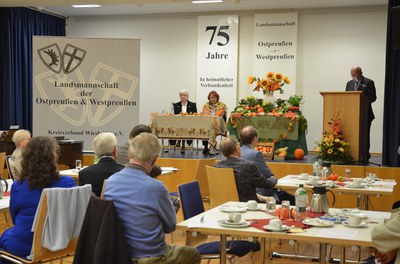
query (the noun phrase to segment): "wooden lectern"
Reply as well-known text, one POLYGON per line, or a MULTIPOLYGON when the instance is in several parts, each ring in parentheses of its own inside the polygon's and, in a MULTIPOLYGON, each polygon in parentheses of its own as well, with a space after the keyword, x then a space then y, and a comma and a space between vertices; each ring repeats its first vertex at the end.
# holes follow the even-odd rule
POLYGON ((366 133, 368 126, 368 107, 369 101, 362 91, 344 91, 342 92, 319 92, 323 97, 323 131, 327 131, 330 127, 328 123, 340 111, 341 128, 344 133, 344 140, 350 143, 351 153, 352 156, 355 161, 368 160, 368 151, 367 147, 368 141, 368 133, 366 133))

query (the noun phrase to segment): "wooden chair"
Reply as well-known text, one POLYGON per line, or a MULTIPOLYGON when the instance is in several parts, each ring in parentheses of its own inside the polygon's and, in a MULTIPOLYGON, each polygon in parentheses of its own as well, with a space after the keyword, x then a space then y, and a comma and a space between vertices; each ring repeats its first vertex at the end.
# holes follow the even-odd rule
POLYGON ((42 246, 42 238, 46 217, 48 212, 47 197, 46 193, 43 190, 41 200, 38 206, 39 214, 38 213, 37 223, 36 227, 34 231, 34 236, 32 246, 32 254, 33 252, 32 260, 26 258, 22 258, 14 255, 8 252, 0 250, 0 258, 5 259, 13 263, 39 263, 48 262, 59 259, 61 264, 64 257, 65 258, 73 255, 78 241, 78 237, 70 240, 66 248, 61 250, 56 251, 52 251, 42 246))
POLYGON ((100 199, 104 199, 104 192, 106 184, 107 179, 104 179, 101 192, 100 199))
POLYGON ((3 177, 4 175, 4 169, 6 157, 6 153, 5 152, 1 152, 0 155, 0 177, 5 178, 3 177))
POLYGON ((210 194, 209 198, 210 200, 210 208, 213 208, 222 204, 229 201, 239 201, 239 199, 233 168, 217 168, 209 166, 206 166, 207 178, 209 186, 210 194))
POLYGON ((208 181, 207 179, 206 166, 212 166, 216 161, 216 156, 212 158, 204 159, 200 159, 199 162, 196 174, 194 180, 198 181, 200 188, 201 194, 203 201, 208 202, 209 202, 209 196, 210 194, 208 181))
MULTIPOLYGON (((204 208, 198 181, 192 181, 178 186, 178 190, 181 201, 183 214, 185 220, 195 216, 204 212, 204 208)), ((236 258, 246 255, 260 249, 258 242, 251 242, 243 240, 226 241, 227 254, 229 263, 234 264, 236 258)), ((201 244, 196 247, 202 258, 210 260, 219 258, 220 250, 220 241, 215 241, 213 242, 208 242, 201 244)), ((205 234, 200 234, 193 238, 190 234, 186 233, 186 244, 191 244, 204 241, 207 237, 205 234)), ((252 263, 254 259, 251 257, 252 263)))
POLYGON ((11 155, 7 155, 5 158, 6 163, 8 171, 9 178, 13 180, 14 182, 14 175, 13 175, 9 161, 11 157, 11 155))

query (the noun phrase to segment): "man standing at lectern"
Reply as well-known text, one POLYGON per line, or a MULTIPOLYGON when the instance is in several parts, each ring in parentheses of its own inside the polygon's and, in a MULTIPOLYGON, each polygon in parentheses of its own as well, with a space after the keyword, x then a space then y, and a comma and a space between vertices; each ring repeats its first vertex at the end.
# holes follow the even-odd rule
POLYGON ((375 117, 372 108, 372 103, 376 101, 377 97, 376 96, 376 89, 374 83, 374 81, 370 79, 363 76, 362 69, 358 66, 354 66, 351 71, 352 80, 348 81, 346 87, 346 91, 363 91, 363 92, 369 100, 368 105, 368 121, 365 133, 366 141, 367 155, 367 159, 363 158, 362 163, 364 164, 368 164, 370 156, 369 150, 370 146, 370 130, 372 121, 375 117))

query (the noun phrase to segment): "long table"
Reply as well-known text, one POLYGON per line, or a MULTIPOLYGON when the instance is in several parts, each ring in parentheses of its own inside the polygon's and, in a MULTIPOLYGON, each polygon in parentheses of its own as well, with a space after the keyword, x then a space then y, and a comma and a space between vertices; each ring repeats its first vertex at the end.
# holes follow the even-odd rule
MULTIPOLYGON (((198 232, 203 234, 220 236, 221 245, 220 250, 220 263, 226 263, 226 238, 230 236, 248 238, 259 238, 261 243, 260 262, 264 264, 266 261, 267 252, 266 251, 266 240, 271 239, 290 239, 302 242, 311 242, 320 244, 320 263, 326 263, 326 252, 327 244, 336 245, 343 247, 358 246, 368 247, 373 246, 371 239, 371 231, 379 222, 383 222, 385 218, 389 218, 390 214, 385 212, 360 211, 369 217, 370 222, 365 228, 350 228, 337 223, 331 227, 313 227, 306 230, 306 232, 300 233, 268 232, 253 227, 237 228, 233 228, 223 227, 219 225, 218 220, 224 220, 228 218, 228 213, 223 212, 217 207, 210 210, 182 222, 177 225, 177 229, 185 231, 189 236, 191 232, 198 232)), ((264 219, 273 217, 262 211, 247 211, 242 214, 242 219, 264 219)), ((240 206, 245 206, 247 203, 233 202, 228 202, 223 205, 240 206)), ((345 263, 345 250, 341 250, 341 263, 345 263)), ((258 205, 265 208, 265 204, 258 205)), ((329 209, 333 211, 338 209, 329 209)))
POLYGON ((153 122, 154 132, 157 137, 161 139, 193 139, 208 140, 211 146, 215 147, 216 143, 216 135, 226 135, 226 128, 225 123, 222 117, 216 116, 185 115, 153 115, 153 122))
MULTIPOLYGON (((371 184, 362 183, 362 188, 353 188, 347 182, 345 186, 339 186, 333 189, 339 194, 351 194, 357 196, 357 207, 362 209, 368 210, 369 196, 374 196, 378 197, 386 195, 391 195, 396 184, 395 180, 391 181, 385 180, 376 181, 371 184), (364 206, 361 205, 364 204, 364 206)), ((310 190, 314 187, 310 184, 306 184, 309 182, 306 180, 301 180, 299 175, 288 175, 284 177, 279 179, 275 188, 286 190, 296 190, 302 183, 306 189, 310 190)), ((327 189, 331 189, 333 188, 328 186, 327 189)))

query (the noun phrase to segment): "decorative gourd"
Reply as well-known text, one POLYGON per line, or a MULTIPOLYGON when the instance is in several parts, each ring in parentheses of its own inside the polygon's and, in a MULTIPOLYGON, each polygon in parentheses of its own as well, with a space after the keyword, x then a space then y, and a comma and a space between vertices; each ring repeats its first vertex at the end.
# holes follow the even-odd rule
POLYGON ((296 160, 300 160, 303 159, 303 158, 305 154, 304 155, 304 150, 300 148, 296 149, 295 148, 294 155, 294 156, 296 160))

